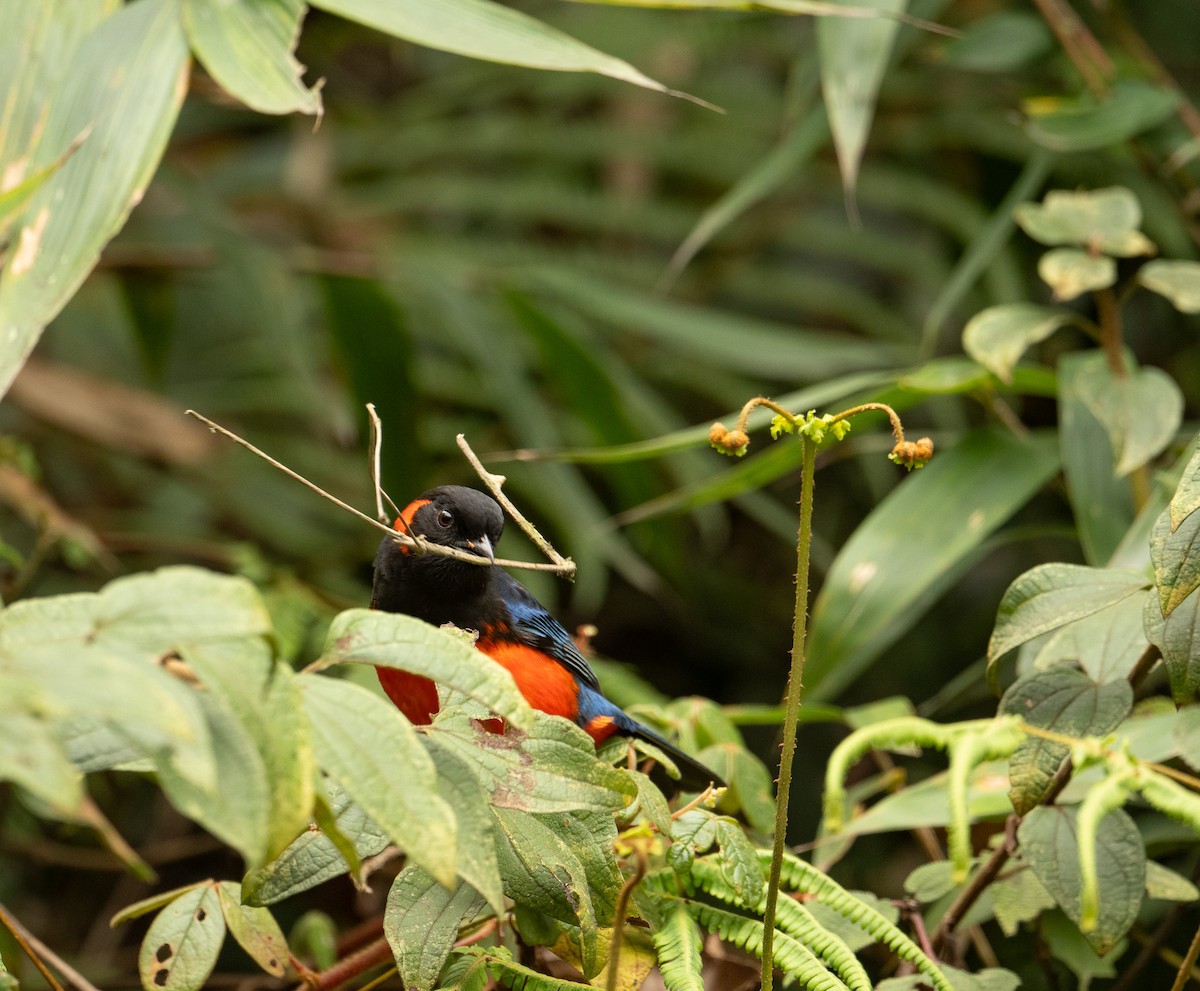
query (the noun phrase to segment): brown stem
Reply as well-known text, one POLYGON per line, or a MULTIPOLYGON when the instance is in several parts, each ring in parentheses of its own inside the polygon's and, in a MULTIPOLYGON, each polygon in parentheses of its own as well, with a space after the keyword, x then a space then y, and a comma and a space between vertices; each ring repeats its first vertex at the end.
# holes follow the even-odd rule
POLYGON ((1198 928, 1190 944, 1186 955, 1181 963, 1170 991, 1183 991, 1192 976, 1192 971, 1197 959, 1200 955, 1200 928, 1198 928))
POLYGON ((306 974, 302 982, 296 987, 296 991, 329 991, 372 968, 393 959, 391 949, 385 938, 381 937, 360 950, 353 953, 322 972, 306 974))
POLYGON ((635 871, 625 882, 619 892, 614 913, 614 927, 608 965, 608 972, 606 980, 606 991, 616 991, 618 984, 618 969, 628 904, 634 888, 641 882, 648 870, 648 861, 645 849, 640 844, 635 847, 636 861, 635 871))
POLYGON ((1103 96, 1107 90, 1109 81, 1115 73, 1115 66, 1106 51, 1069 4, 1064 0, 1034 0, 1037 7, 1089 88, 1097 96, 1103 96))
POLYGON ((1116 296, 1112 288, 1098 290, 1095 294, 1099 323, 1101 344, 1113 374, 1120 378, 1124 378, 1128 375, 1123 350, 1123 339, 1121 321, 1116 296))
POLYGON ((35 936, 1 904, 0 906, 0 922, 8 931, 54 991, 63 991, 62 986, 45 965, 43 958, 51 963, 71 985, 80 991, 97 991, 94 985, 67 964, 35 936))

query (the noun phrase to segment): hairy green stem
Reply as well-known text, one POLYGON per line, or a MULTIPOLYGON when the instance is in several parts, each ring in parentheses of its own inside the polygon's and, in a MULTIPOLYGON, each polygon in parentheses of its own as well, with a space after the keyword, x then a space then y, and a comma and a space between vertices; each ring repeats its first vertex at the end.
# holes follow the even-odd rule
POLYGON ((788 807, 801 699, 808 613, 809 581, 816 444, 805 436, 800 499, 800 518, 797 543, 796 593, 790 670, 787 687, 776 804, 774 839, 764 914, 764 931, 762 947, 762 991, 771 991, 773 982, 773 938, 788 819, 788 807))

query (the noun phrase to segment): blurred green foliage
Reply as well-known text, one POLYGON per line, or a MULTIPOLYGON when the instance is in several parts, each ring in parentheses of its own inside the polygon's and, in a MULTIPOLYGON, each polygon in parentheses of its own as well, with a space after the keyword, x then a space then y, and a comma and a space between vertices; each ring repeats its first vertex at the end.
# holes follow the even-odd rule
MULTIPOLYGON (((371 511, 365 402, 383 417, 382 483, 399 503, 437 481, 471 481, 453 438, 463 432, 519 504, 580 567, 572 588, 530 573, 522 579, 565 620, 597 624, 596 645, 671 696, 696 692, 732 705, 777 703, 790 639, 799 445, 761 445, 734 467, 705 450, 707 424, 765 393, 798 410, 883 398, 903 410, 910 434, 934 436, 940 459, 910 480, 886 461, 886 428, 863 425, 818 463, 816 571, 810 690, 826 702, 855 703, 901 693, 938 720, 990 715, 996 708, 984 677, 989 634, 1006 586, 1025 569, 1050 560, 1102 564, 1121 554, 1140 502, 1157 489, 1150 470, 1139 492, 1092 454, 1107 442, 1085 379, 1081 321, 1102 318, 1091 295, 1063 304, 1046 334, 1030 329, 1026 362, 983 366, 963 357, 962 327, 992 307, 1053 302, 1036 268, 1046 248, 1015 226, 1014 209, 1052 189, 1127 187, 1141 206, 1141 229, 1166 260, 1195 260, 1199 68, 1185 0, 1077 7, 1111 59, 1063 46, 1053 30, 1064 3, 912 2, 908 12, 958 28, 956 38, 897 23, 857 182, 848 194, 825 119, 834 107, 817 53, 843 25, 763 11, 669 11, 530 1, 520 8, 723 112, 595 74, 537 72, 434 52, 310 9, 296 55, 322 87, 323 117, 267 117, 243 108, 197 66, 161 165, 127 222, 51 324, 0 408, 0 587, 5 601, 98 588, 112 577, 185 561, 243 575, 259 586, 285 660, 312 660, 336 611, 367 602, 375 532, 181 415, 189 406, 219 420, 338 496, 371 511), (870 566, 888 576, 885 592, 856 595, 870 566)), ((131 945, 105 932, 106 916, 147 889, 126 879, 109 900, 114 864, 77 825, 41 826, 9 789, 1 793, 0 898, 95 966, 121 972, 131 945), (71 907, 49 918, 67 882, 71 907)), ((101 774, 88 788, 125 834, 156 853, 163 882, 185 884, 237 868, 141 783, 101 774)), ((1123 298, 1123 340, 1140 368, 1166 371, 1182 392, 1182 417, 1151 469, 1163 467, 1192 437, 1200 384, 1196 320, 1151 291, 1123 298)), ((847 883, 894 896, 923 854, 914 843, 865 841, 839 867, 847 883)), ((840 731, 803 724, 793 840, 814 835, 824 760, 840 731)), ((1196 853, 1157 819, 1146 833, 1188 873, 1196 853)), ((647 690, 614 668, 614 694, 624 703, 647 699, 647 690)), ((350 905, 343 891, 326 907, 346 920, 382 904, 350 905)), ((0 230, 23 208, 2 184, 0 230)), ((1066 964, 1075 975, 1104 969, 1086 954, 1066 964)), ((50 168, 78 134, 61 121, 64 145, 43 157, 50 168)), ((0 25, 15 25, 19 0, 0 3, 0 25)), ((1121 258, 1113 271, 1125 285, 1141 262, 1121 258)), ((514 530, 505 553, 533 557, 514 530)), ((1028 941, 1072 939, 1048 925, 1028 941)), ((750 739, 772 755, 770 725, 750 739)), ((1177 662, 1171 684, 1193 684, 1177 662)))

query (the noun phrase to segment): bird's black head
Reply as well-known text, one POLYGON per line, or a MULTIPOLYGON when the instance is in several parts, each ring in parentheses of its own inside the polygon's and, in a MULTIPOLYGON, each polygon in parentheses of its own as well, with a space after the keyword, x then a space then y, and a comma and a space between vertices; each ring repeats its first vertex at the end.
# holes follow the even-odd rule
MULTIPOLYGON (((372 606, 386 611, 407 613, 437 624, 457 621, 459 608, 486 589, 490 568, 432 553, 419 553, 385 536, 376 557, 372 606)), ((395 525, 396 530, 423 538, 430 543, 451 547, 491 559, 503 529, 504 519, 500 506, 491 496, 471 488, 450 485, 430 489, 405 507, 395 525)))
POLYGON ((490 558, 494 558, 494 549, 502 534, 504 519, 500 506, 491 496, 477 490, 461 486, 447 485, 428 490, 407 506, 395 528, 403 532, 407 528, 415 536, 422 536, 431 543, 448 546, 490 558))

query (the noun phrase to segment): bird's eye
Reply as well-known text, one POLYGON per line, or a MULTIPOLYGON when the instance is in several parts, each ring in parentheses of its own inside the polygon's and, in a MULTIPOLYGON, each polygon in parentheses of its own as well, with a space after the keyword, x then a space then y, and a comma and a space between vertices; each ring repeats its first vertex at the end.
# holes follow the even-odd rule
POLYGON ((437 524, 442 528, 449 528, 453 522, 454 517, 449 511, 443 510, 437 515, 436 520, 437 524))

